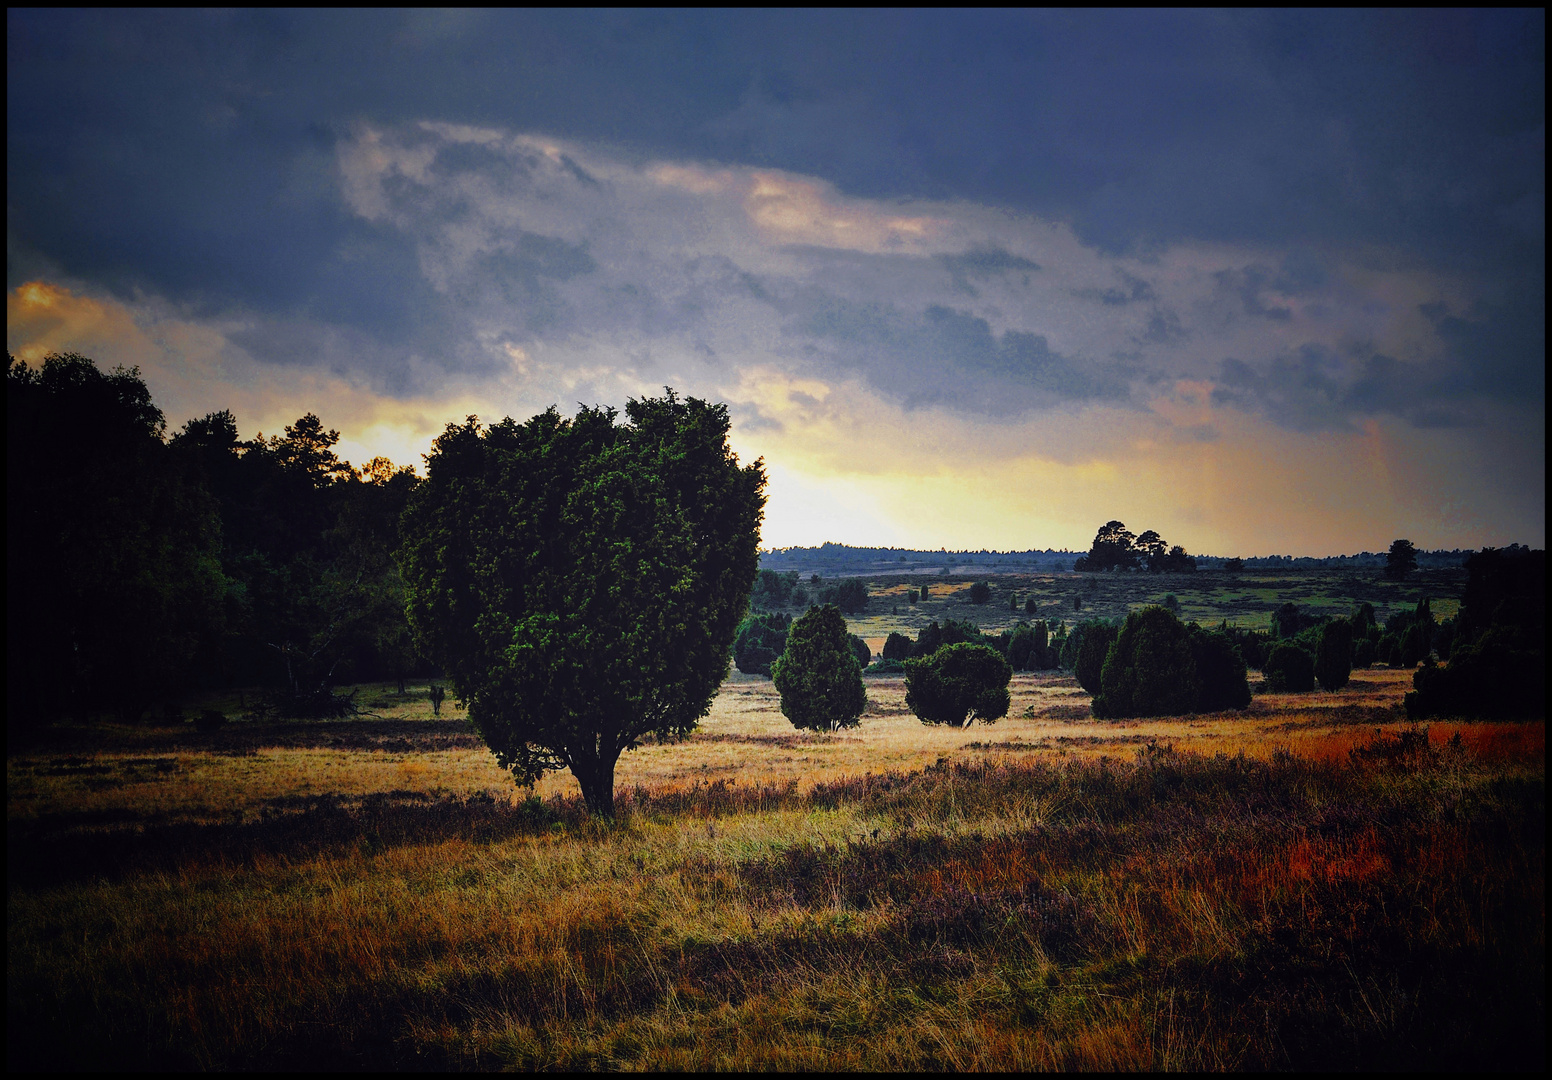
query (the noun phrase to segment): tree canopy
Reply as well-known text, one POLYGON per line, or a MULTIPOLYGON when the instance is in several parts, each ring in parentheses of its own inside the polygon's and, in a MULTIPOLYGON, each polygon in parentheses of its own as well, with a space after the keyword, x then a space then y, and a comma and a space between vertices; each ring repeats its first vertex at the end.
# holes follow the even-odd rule
POLYGON ((10 729, 62 714, 110 708, 126 719, 137 719, 149 704, 176 696, 200 644, 221 631, 227 584, 220 567, 221 526, 214 502, 163 440, 164 421, 137 369, 101 372, 88 357, 54 353, 37 370, 9 357, 7 375, 7 690, 10 729))
POLYGON ((583 408, 569 421, 553 408, 520 424, 509 418, 485 430, 474 417, 444 430, 428 459, 428 476, 405 509, 400 562, 409 591, 409 621, 423 647, 442 664, 482 736, 520 783, 530 783, 551 769, 570 768, 592 812, 612 815, 614 769, 619 756, 645 736, 684 737, 704 714, 728 669, 730 649, 756 577, 765 480, 762 463, 741 467, 727 445, 727 407, 667 393, 665 397, 629 401, 624 425, 610 408, 583 408))
POLYGON ((944 646, 929 655, 906 661, 906 705, 926 724, 943 724, 956 727, 968 727, 975 719, 989 724, 1006 715, 1011 702, 1009 688, 1013 670, 1007 660, 995 649, 986 645, 961 642, 944 646))
POLYGON ((1398 539, 1392 542, 1388 551, 1384 576, 1391 580, 1403 580, 1417 568, 1417 557, 1415 548, 1410 540, 1398 539))
POLYGON ((1196 570, 1196 561, 1179 544, 1170 548, 1155 530, 1147 530, 1135 537, 1122 522, 1113 520, 1100 527, 1089 552, 1075 560, 1072 568, 1076 571, 1136 570, 1145 566, 1151 573, 1190 573, 1196 570))

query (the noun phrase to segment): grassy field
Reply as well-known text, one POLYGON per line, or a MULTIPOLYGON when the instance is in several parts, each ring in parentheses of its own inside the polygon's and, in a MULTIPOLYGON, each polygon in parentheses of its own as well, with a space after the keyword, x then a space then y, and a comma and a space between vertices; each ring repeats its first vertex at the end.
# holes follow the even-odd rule
POLYGON ((866 613, 848 618, 850 628, 879 652, 888 633, 896 631, 915 636, 928 622, 949 618, 972 621, 989 633, 1012 627, 1017 620, 1064 620, 1068 626, 1081 619, 1123 617, 1129 611, 1176 595, 1181 619, 1215 625, 1221 620, 1248 628, 1269 629, 1273 611, 1288 601, 1316 615, 1345 616, 1360 602, 1372 603, 1380 622, 1398 610, 1412 610, 1420 598, 1429 597, 1434 616, 1441 621, 1456 614, 1467 577, 1463 568, 1417 572, 1404 582, 1390 582, 1373 573, 1297 570, 1212 571, 1186 575, 1119 574, 992 574, 981 577, 879 577, 867 579, 870 598, 866 613), (991 589, 991 600, 982 606, 969 603, 969 589, 976 580, 984 580, 991 589), (908 591, 926 582, 930 591, 929 599, 910 605, 908 591), (1031 597, 1036 600, 1037 612, 1026 615, 1023 604, 1031 597), (1017 610, 1009 610, 1009 598, 1017 601, 1017 610))
POLYGON ((76 725, 8 758, 8 1065, 12 1068, 1471 1068, 1538 1067, 1544 1062, 1544 724, 1439 724, 1417 734, 1399 719, 1409 673, 1375 669, 1337 694, 1258 695, 1246 713, 1115 722, 1089 720, 1086 694, 1067 676, 1018 676, 1008 719, 960 732, 925 728, 905 710, 900 679, 868 679, 870 707, 859 730, 827 737, 796 733, 781 715, 770 681, 734 674, 699 732, 684 744, 642 747, 621 761, 616 823, 589 820, 569 776, 551 777, 533 794, 515 789, 454 708, 433 719, 422 685, 403 698, 380 686, 362 695, 378 717, 325 723, 234 722, 209 735, 184 727, 76 725))

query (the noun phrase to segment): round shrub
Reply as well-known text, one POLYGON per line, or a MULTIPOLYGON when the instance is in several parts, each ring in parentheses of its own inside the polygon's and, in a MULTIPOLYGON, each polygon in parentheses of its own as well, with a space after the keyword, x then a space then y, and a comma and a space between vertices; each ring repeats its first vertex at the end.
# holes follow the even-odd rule
POLYGON ((902 661, 910 657, 913 643, 908 636, 897 632, 890 632, 884 644, 881 655, 884 660, 897 660, 902 661))
POLYGON ((987 582, 975 582, 971 587, 969 591, 969 599, 972 604, 982 605, 989 601, 991 595, 991 591, 987 582))
POLYGON ((1108 718, 1186 714, 1196 710, 1201 688, 1188 630, 1171 611, 1157 606, 1151 606, 1130 613, 1102 663, 1099 692, 1092 702, 1095 717, 1108 718))
POLYGON ((1266 679, 1266 689, 1271 692, 1311 692, 1315 684, 1314 659, 1307 651, 1292 644, 1280 643, 1272 649, 1263 669, 1266 679))
POLYGON ((867 700, 856 655, 840 611, 834 604, 812 609, 791 624, 783 654, 773 665, 772 673, 783 714, 799 729, 832 731, 857 725, 867 700))
POLYGON ((1338 618, 1328 622, 1322 627, 1315 660, 1314 674, 1321 687, 1328 691, 1335 691, 1346 685, 1350 677, 1353 648, 1352 639, 1352 626, 1346 619, 1338 618))
POLYGON ((956 727, 968 727, 975 719, 989 724, 1006 715, 1011 701, 1009 689, 1013 669, 998 651, 988 646, 961 642, 943 647, 929 655, 906 662, 906 702, 911 711, 927 724, 945 724, 956 727))

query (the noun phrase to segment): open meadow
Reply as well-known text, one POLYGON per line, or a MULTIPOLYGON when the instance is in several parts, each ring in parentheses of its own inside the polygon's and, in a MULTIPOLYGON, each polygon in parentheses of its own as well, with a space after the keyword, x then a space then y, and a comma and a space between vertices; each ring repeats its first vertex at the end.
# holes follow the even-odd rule
POLYGON ((8 754, 8 1065, 12 1068, 1206 1068, 1537 1068, 1544 1062, 1544 724, 1405 724, 1400 705, 1410 672, 1373 668, 1336 693, 1258 695, 1245 713, 1106 722, 1089 718, 1088 695, 1063 673, 1017 675, 1009 717, 990 727, 927 729, 906 710, 899 677, 868 678, 869 707, 860 728, 834 735, 799 733, 783 718, 770 680, 733 673, 698 732, 683 744, 644 746, 621 759, 614 824, 588 818, 570 775, 549 776, 533 794, 515 789, 450 700, 433 718, 425 687, 364 686, 359 699, 376 717, 312 723, 234 720, 223 727, 72 725, 8 754))

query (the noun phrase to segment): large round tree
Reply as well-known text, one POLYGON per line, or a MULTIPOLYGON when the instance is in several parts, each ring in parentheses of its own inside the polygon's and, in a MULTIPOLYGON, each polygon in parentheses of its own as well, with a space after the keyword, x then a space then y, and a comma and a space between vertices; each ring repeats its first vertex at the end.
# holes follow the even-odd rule
POLYGON ((982 644, 961 642, 941 647, 929 655, 906 661, 906 704, 925 724, 968 728, 975 719, 989 725, 1007 714, 1010 704, 1011 665, 997 650, 982 644))
POLYGON ((591 812, 612 815, 614 769, 619 756, 645 736, 684 737, 705 714, 728 668, 730 649, 756 575, 765 481, 761 462, 742 468, 727 446, 727 407, 669 393, 664 398, 629 401, 624 425, 610 408, 584 408, 569 422, 552 408, 520 425, 509 418, 485 431, 474 417, 439 436, 428 460, 428 474, 404 513, 400 561, 408 588, 410 623, 423 647, 445 670, 482 736, 520 783, 530 783, 551 769, 570 768, 591 812))

